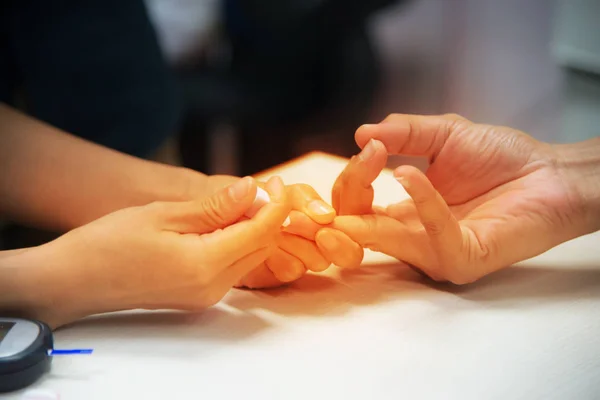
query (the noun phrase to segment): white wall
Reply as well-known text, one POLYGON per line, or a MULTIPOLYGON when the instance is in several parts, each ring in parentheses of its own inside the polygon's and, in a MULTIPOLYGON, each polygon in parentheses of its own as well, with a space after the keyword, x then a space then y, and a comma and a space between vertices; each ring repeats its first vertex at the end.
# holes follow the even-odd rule
POLYGON ((430 113, 455 112, 476 121, 507 125, 524 130, 541 139, 549 141, 557 140, 560 130, 561 71, 551 56, 550 45, 553 28, 554 1, 548 0, 414 0, 406 6, 401 6, 377 17, 372 23, 381 54, 385 61, 387 82, 376 109, 377 117, 393 111, 430 113))

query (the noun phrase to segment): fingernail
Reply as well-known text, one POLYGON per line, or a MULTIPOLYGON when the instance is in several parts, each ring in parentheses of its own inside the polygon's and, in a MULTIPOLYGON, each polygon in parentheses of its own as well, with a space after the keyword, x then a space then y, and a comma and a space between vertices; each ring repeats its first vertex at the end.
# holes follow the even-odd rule
POLYGON ((330 206, 324 202, 320 200, 312 200, 307 206, 308 209, 313 213, 317 215, 327 215, 335 212, 335 210, 330 206))
POLYGON ((250 190, 252 179, 247 177, 242 179, 241 179, 229 187, 229 193, 231 197, 234 201, 239 201, 245 198, 248 194, 250 190))
POLYGON ((361 161, 367 161, 373 157, 375 153, 376 150, 374 146, 374 142, 373 139, 370 139, 358 156, 361 161))
POLYGON ((291 224, 291 220, 289 216, 287 217, 286 218, 282 224, 282 228, 283 226, 284 228, 290 225, 291 224))
POLYGON ((322 246, 331 251, 336 250, 339 246, 339 242, 336 236, 330 233, 327 233, 323 232, 323 234, 319 235, 318 240, 318 241, 322 246))
POLYGON ((408 181, 405 177, 401 176, 396 176, 395 179, 406 189, 410 188, 410 185, 408 181))
POLYGON ((280 176, 275 176, 270 179, 270 188, 276 198, 280 198, 285 190, 285 185, 282 180, 280 176))

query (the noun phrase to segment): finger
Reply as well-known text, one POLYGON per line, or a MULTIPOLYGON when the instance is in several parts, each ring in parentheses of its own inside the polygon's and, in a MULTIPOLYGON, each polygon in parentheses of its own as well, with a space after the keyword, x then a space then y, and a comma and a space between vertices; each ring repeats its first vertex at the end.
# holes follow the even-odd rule
POLYGON ((277 248, 273 253, 266 261, 266 265, 268 268, 277 279, 282 282, 291 282, 296 280, 303 276, 306 272, 305 264, 299 259, 280 248, 277 248))
POLYGON ((373 140, 366 145, 359 155, 352 157, 345 168, 335 181, 332 193, 332 199, 333 205, 339 215, 352 215, 366 214, 371 212, 374 193, 372 186, 373 181, 377 178, 386 165, 387 161, 387 151, 385 147, 381 142, 373 140))
POLYGON ((421 269, 428 275, 434 279, 439 279, 439 274, 430 266, 434 265, 435 257, 432 253, 427 235, 418 231, 414 231, 406 225, 388 216, 374 215, 366 215, 362 216, 340 216, 329 226, 344 233, 352 240, 365 248, 386 254, 406 263, 414 265, 421 269))
POLYGON ((291 211, 291 206, 288 201, 285 188, 280 178, 274 177, 269 180, 265 186, 271 198, 270 202, 261 208, 255 216, 250 219, 229 226, 220 231, 200 236, 199 239, 203 241, 205 256, 220 260, 224 263, 229 265, 249 254, 263 247, 273 245, 281 230, 281 225, 291 211))
POLYGON ((316 234, 316 244, 323 255, 327 260, 341 268, 358 268, 362 262, 364 255, 364 249, 357 243, 341 231, 329 228, 323 228, 316 234))
POLYGON ((289 216, 291 223, 282 230, 287 233, 296 235, 305 238, 305 239, 314 241, 315 236, 320 229, 324 226, 312 220, 309 216, 302 212, 296 211, 291 211, 289 216))
POLYGON ((338 216, 335 220, 329 227, 339 231, 345 234, 353 241, 361 246, 361 247, 388 254, 397 258, 402 258, 403 253, 400 249, 410 233, 406 226, 400 222, 386 216, 371 214, 372 215, 354 216, 338 216))
POLYGON ((394 175, 404 188, 412 199, 422 224, 426 231, 440 264, 439 268, 445 268, 457 262, 457 257, 460 253, 462 248, 462 234, 460 226, 444 200, 424 174, 417 168, 410 166, 401 166, 394 171, 394 175))
POLYGON ((223 274, 216 281, 228 288, 239 286, 239 282, 244 286, 252 288, 278 286, 282 284, 273 275, 266 266, 266 260, 274 253, 275 247, 261 249, 246 256, 237 261, 229 268, 221 273, 223 274))
POLYGON ((432 160, 438 155, 452 131, 459 122, 463 123, 467 121, 459 117, 410 115, 392 114, 381 123, 373 125, 364 125, 358 128, 355 135, 355 139, 359 147, 363 148, 371 138, 382 141, 390 154, 397 154, 417 156, 425 156, 432 160))
POLYGON ((279 248, 300 260, 304 265, 306 269, 316 272, 321 272, 327 269, 331 264, 321 253, 317 245, 313 242, 297 236, 285 233, 283 233, 278 242, 279 248))
POLYGON ((161 228, 183 234, 188 233, 205 234, 228 226, 239 220, 252 205, 257 191, 256 181, 250 177, 245 177, 231 185, 218 191, 212 195, 197 200, 178 203, 173 202, 155 203, 152 207, 156 207, 161 219, 161 228))
POLYGON ((388 205, 385 210, 385 214, 395 219, 400 220, 407 220, 412 219, 416 216, 418 217, 417 211, 413 200, 409 198, 409 199, 402 201, 398 203, 388 205))
POLYGON ((260 265, 251 271, 246 275, 237 283, 233 286, 238 288, 259 289, 265 289, 278 287, 283 285, 285 283, 278 280, 270 269, 266 266, 266 262, 260 265))
POLYGON ((317 192, 310 185, 302 184, 296 184, 287 187, 293 209, 304 213, 314 221, 320 224, 328 224, 332 222, 336 215, 334 208, 325 202, 317 192))
POLYGON ((372 210, 374 214, 381 215, 387 215, 386 207, 378 206, 373 206, 372 210))

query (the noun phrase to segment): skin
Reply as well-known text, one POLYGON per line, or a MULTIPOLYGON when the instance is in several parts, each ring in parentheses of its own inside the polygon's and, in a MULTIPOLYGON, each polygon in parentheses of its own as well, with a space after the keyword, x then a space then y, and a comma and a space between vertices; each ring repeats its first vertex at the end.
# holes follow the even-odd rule
MULTIPOLYGON (((325 271, 333 264, 343 268, 355 268, 359 267, 364 256, 364 249, 347 235, 334 229, 321 232, 319 236, 320 240, 316 240, 317 232, 324 226, 331 224, 337 215, 333 207, 325 202, 311 186, 303 184, 286 185, 287 194, 292 208, 290 215, 291 224, 279 233, 277 240, 277 247, 269 258, 237 282, 235 288, 262 289, 275 288, 295 281, 301 278, 309 271, 317 273, 325 271)), ((227 181, 233 183, 239 178, 228 177, 227 181)), ((259 182, 259 187, 264 185, 259 182)))
POLYGON ((339 215, 329 227, 343 232, 362 246, 391 255, 421 271, 434 280, 463 284, 473 282, 488 274, 539 254, 563 242, 600 229, 600 138, 573 145, 548 145, 512 128, 476 124, 456 115, 420 116, 392 114, 379 124, 362 126, 356 133, 356 141, 363 150, 369 149, 370 158, 361 160, 361 168, 357 167, 358 160, 352 159, 333 187, 334 204, 339 215), (412 166, 399 166, 393 174, 411 198, 382 210, 373 209, 371 183, 385 165, 387 155, 385 149, 388 153, 427 157, 431 165, 425 174, 412 166), (346 193, 362 190, 363 194, 350 198, 346 193), (358 180, 362 182, 358 187, 351 187, 358 180))
MULTIPOLYGON (((117 210, 144 205, 158 201, 176 202, 197 200, 215 193, 241 179, 237 177, 219 175, 209 176, 190 170, 139 159, 87 142, 20 113, 8 106, 0 104, 0 194, 0 214, 23 224, 61 232, 69 232, 117 210)), ((306 229, 307 219, 297 216, 292 221, 291 232, 295 231, 303 235, 279 234, 277 249, 266 262, 257 264, 256 270, 235 284, 240 287, 257 288, 276 287, 300 278, 308 271, 321 272, 333 263, 359 265, 363 257, 358 245, 343 233, 334 233, 341 240, 336 248, 317 247, 312 226, 306 229)), ((335 210, 323 201, 309 185, 293 185, 286 188, 295 214, 300 214, 316 224, 330 224, 336 216, 335 210)), ((13 253, 0 252, 0 259, 13 253)))
POLYGON ((253 202, 257 186, 253 179, 245 178, 211 196, 188 202, 157 202, 142 206, 127 208, 114 212, 76 229, 47 244, 0 258, 0 304, 3 314, 23 316, 43 320, 55 328, 92 314, 137 308, 158 309, 200 310, 218 302, 236 282, 269 257, 277 245, 277 239, 281 226, 291 209, 283 183, 275 176, 265 186, 271 197, 271 202, 265 206, 251 219, 240 221, 253 202))

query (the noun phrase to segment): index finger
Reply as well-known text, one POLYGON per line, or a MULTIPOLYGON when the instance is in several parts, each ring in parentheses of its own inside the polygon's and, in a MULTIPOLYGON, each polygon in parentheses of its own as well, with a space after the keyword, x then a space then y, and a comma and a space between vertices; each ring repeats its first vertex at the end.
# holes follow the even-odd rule
POLYGON ((418 215, 431 243, 432 248, 437 255, 440 269, 452 268, 460 260, 460 256, 463 249, 463 239, 461 227, 441 195, 436 190, 424 174, 416 168, 411 166, 400 166, 394 172, 396 179, 400 182, 412 199, 418 215))
POLYGON ((328 224, 332 222, 336 215, 335 209, 325 202, 312 186, 305 184, 296 184, 288 187, 291 204, 293 209, 302 212, 312 219, 315 222, 321 224, 328 224))

